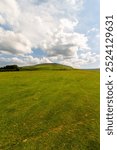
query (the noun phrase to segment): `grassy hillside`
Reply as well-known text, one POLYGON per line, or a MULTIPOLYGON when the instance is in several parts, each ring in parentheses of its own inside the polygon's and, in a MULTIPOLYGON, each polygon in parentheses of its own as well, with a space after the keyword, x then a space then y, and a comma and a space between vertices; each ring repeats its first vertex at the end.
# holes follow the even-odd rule
POLYGON ((100 104, 99 91, 99 71, 83 70, 54 71, 48 70, 43 71, 32 71, 10 72, 0 72, 0 149, 3 150, 99 150, 99 108, 100 104))
POLYGON ((61 64, 51 63, 47 63, 45 64, 40 64, 32 66, 28 66, 22 67, 19 69, 22 71, 28 71, 41 70, 69 70, 74 69, 72 67, 63 65, 61 64))

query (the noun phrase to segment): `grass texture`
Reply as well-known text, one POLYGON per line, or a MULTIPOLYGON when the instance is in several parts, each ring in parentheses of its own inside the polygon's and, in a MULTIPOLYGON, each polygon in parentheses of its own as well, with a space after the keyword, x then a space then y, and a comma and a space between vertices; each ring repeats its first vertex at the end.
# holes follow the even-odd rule
POLYGON ((52 71, 51 69, 46 70, 42 70, 38 71, 31 71, 9 72, 1 72, 0 75, 0 150, 99 150, 100 145, 99 140, 100 142, 100 125, 99 121, 100 115, 100 91, 99 87, 100 81, 99 82, 100 76, 99 70, 76 70, 72 69, 64 70, 56 70, 52 71))

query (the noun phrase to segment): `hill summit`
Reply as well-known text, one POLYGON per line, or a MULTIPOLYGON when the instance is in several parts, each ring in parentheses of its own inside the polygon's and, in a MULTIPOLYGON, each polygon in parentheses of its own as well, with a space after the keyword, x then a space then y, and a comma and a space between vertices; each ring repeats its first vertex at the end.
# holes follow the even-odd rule
POLYGON ((20 67, 21 72, 22 71, 27 71, 40 70, 69 70, 74 69, 72 67, 60 64, 54 63, 46 63, 42 64, 39 64, 31 66, 28 66, 20 67))

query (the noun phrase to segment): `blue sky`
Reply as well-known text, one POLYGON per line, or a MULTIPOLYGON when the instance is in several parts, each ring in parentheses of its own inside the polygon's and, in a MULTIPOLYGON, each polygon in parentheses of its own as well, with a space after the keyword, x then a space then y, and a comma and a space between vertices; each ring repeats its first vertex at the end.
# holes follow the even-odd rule
POLYGON ((56 62, 62 64, 69 65, 75 68, 99 68, 99 58, 100 48, 99 41, 100 37, 99 32, 100 16, 99 0, 58 0, 60 1, 54 0, 11 0, 13 1, 6 0, 2 0, 0 3, 0 66, 11 64, 16 64, 20 66, 27 65, 32 65, 42 63, 52 63, 56 62))

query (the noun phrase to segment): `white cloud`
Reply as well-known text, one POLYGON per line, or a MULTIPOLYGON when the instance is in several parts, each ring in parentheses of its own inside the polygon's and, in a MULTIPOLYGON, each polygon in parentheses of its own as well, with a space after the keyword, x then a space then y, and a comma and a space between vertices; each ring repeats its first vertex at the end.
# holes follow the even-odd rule
POLYGON ((4 24, 5 22, 4 18, 0 15, 0 24, 4 24))
POLYGON ((100 34, 98 34, 97 33, 96 38, 100 38, 100 34))
POLYGON ((25 36, 20 33, 16 33, 12 31, 8 31, 4 30, 1 28, 0 29, 0 51, 3 52, 5 51, 6 52, 14 54, 20 54, 31 53, 31 43, 27 40, 25 36))
POLYGON ((31 56, 30 54, 29 56, 25 56, 23 59, 23 64, 24 62, 26 66, 27 64, 30 65, 44 63, 51 63, 51 62, 48 58, 44 57, 40 58, 31 56))
POLYGON ((79 58, 83 59, 87 62, 85 63, 95 63, 98 59, 99 61, 99 55, 95 54, 97 53, 86 52, 88 53, 84 53, 80 54, 79 58))
POLYGON ((98 29, 94 27, 92 28, 89 30, 88 29, 88 33, 93 32, 99 32, 99 29, 98 29))
POLYGON ((61 60, 60 63, 66 65, 72 66, 74 68, 79 68, 83 65, 87 65, 92 64, 98 61, 99 61, 99 55, 95 54, 96 53, 86 52, 88 53, 83 53, 78 56, 78 58, 74 57, 61 60))
POLYGON ((12 24, 12 26, 15 22, 17 18, 18 20, 18 17, 20 13, 18 5, 16 1, 17 0, 8 1, 10 0, 1 0, 0 3, 0 13, 4 18, 7 22, 8 23, 12 24))
POLYGON ((0 66, 2 66, 6 64, 10 64, 11 65, 16 64, 20 66, 25 66, 38 64, 45 63, 51 63, 51 62, 48 58, 44 57, 40 58, 36 57, 32 57, 30 54, 29 56, 15 57, 14 56, 10 58, 6 58, 2 56, 0 60, 0 66))
MULTIPOLYGON (((87 43, 88 43, 88 38, 86 35, 76 32, 74 27, 78 26, 79 21, 77 15, 78 17, 79 12, 82 8, 83 0, 42 0, 14 0, 10 1, 8 0, 4 0, 0 2, 0 23, 11 27, 11 31, 0 28, 0 52, 5 54, 6 53, 16 54, 12 57, 11 62, 15 62, 21 65, 24 64, 33 64, 44 62, 51 62, 50 59, 54 62, 54 61, 58 61, 58 63, 68 63, 73 66, 79 66, 84 63, 89 62, 91 56, 88 54, 89 60, 83 60, 87 58, 82 57, 78 60, 78 54, 79 48, 82 53, 89 51, 93 58, 93 55, 90 50, 90 48, 87 43), (30 52, 33 52, 33 48, 41 49, 47 56, 41 59, 37 57, 36 58, 32 57, 30 52), (17 55, 25 55, 19 59, 17 55), (30 56, 26 56, 29 52, 30 56), (55 59, 52 58, 57 58, 55 59)), ((9 64, 11 59, 8 58, 9 64)), ((94 61, 92 57, 91 62, 94 61)))

